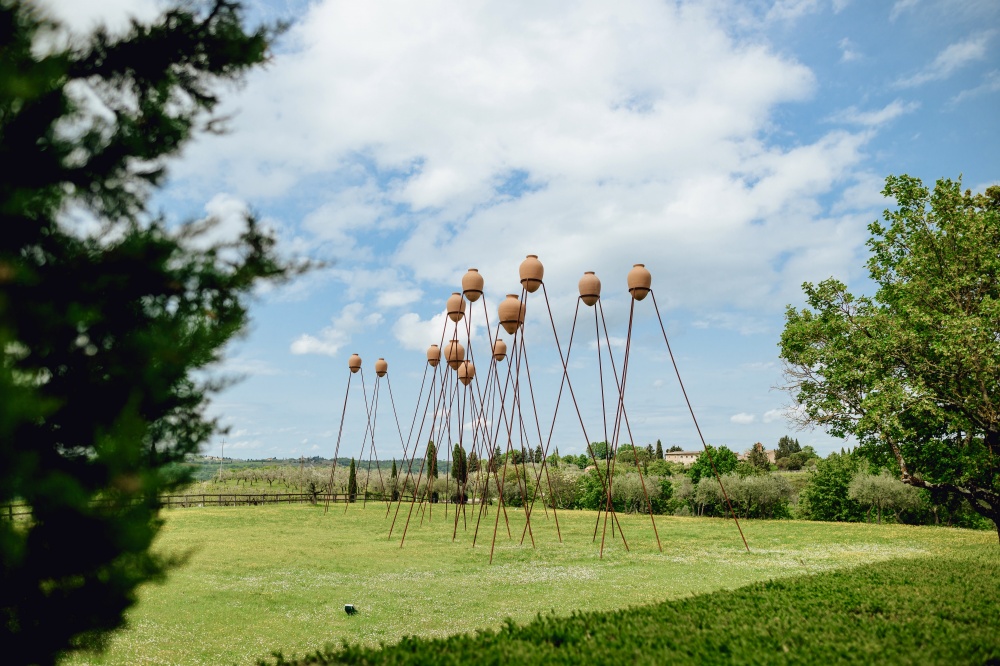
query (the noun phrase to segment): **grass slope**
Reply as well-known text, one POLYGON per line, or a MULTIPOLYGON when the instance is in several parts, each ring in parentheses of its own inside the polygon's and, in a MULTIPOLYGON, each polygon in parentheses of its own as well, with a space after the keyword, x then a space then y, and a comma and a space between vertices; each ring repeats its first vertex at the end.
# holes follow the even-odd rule
POLYGON ((749 664, 889 663, 894 664, 1000 664, 1000 588, 996 577, 1000 553, 996 547, 984 546, 955 556, 897 560, 806 577, 758 583, 733 591, 726 591, 615 612, 577 613, 568 618, 544 616, 520 628, 512 622, 505 629, 439 639, 409 638, 380 650, 358 646, 326 650, 300 660, 276 660, 281 666, 332 664, 587 664, 591 663, 682 664, 740 663, 749 664))
POLYGON ((509 510, 513 540, 501 524, 493 565, 488 560, 495 512, 481 527, 477 546, 473 549, 474 514, 452 540, 453 512, 445 519, 442 505, 434 506, 432 519, 414 514, 403 549, 398 541, 406 507, 391 541, 384 505, 369 503, 368 507, 339 505, 325 515, 322 507, 302 505, 170 509, 156 547, 169 554, 188 554, 188 563, 172 572, 165 584, 142 587, 137 605, 128 612, 129 626, 113 635, 107 653, 73 655, 67 664, 251 664, 279 648, 294 655, 311 652, 337 641, 370 647, 397 642, 409 635, 435 639, 482 629, 500 630, 508 617, 520 624, 531 622, 539 612, 568 616, 575 612, 609 611, 741 587, 765 580, 819 573, 881 561, 943 556, 990 547, 996 537, 986 532, 926 527, 750 520, 743 525, 752 551, 747 554, 732 523, 721 519, 657 518, 663 553, 657 549, 648 516, 621 516, 630 552, 609 531, 603 559, 593 541, 594 512, 559 512, 563 543, 558 541, 553 518, 538 511, 532 518, 535 546, 519 544, 524 512, 509 510), (360 614, 346 616, 343 604, 356 603, 360 614))

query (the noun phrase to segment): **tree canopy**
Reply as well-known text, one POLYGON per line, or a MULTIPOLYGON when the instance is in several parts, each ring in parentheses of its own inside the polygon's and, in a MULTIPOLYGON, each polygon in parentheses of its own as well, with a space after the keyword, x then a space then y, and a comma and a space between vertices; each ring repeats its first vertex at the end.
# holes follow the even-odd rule
POLYGON ((204 235, 211 221, 171 226, 146 210, 151 191, 163 181, 166 163, 196 131, 215 131, 213 114, 222 82, 235 80, 265 60, 272 29, 245 31, 240 5, 231 2, 183 3, 149 24, 134 23, 120 36, 99 29, 87 37, 57 38, 59 25, 22 0, 1 0, 0 5, 0 191, 0 455, 0 502, 22 501, 31 508, 30 521, 0 523, 0 641, 6 655, 32 663, 53 663, 64 652, 99 640, 119 624, 140 583, 160 577, 171 562, 149 551, 158 529, 159 495, 187 481, 179 463, 219 429, 204 413, 209 396, 226 383, 204 372, 221 359, 225 344, 246 327, 249 298, 258 280, 283 278, 291 269, 273 253, 274 240, 250 218, 242 235, 225 244, 211 244, 204 235))
POLYGON ((747 462, 751 465, 759 469, 766 471, 770 470, 770 462, 766 451, 765 451, 762 443, 756 442, 747 453, 747 462))
POLYGON ((784 458, 801 451, 801 447, 797 439, 795 439, 789 436, 782 436, 779 440, 775 455, 776 460, 784 458))
POLYGON ((738 456, 727 447, 723 445, 717 449, 709 444, 706 450, 702 452, 687 471, 693 483, 698 483, 700 479, 707 477, 714 477, 717 472, 720 477, 735 470, 738 463, 738 456))
POLYGON ((893 464, 903 482, 914 486, 961 495, 980 514, 994 521, 1000 535, 1000 252, 1000 186, 989 187, 983 195, 961 190, 961 181, 938 180, 932 194, 916 177, 888 176, 883 194, 896 200, 897 209, 884 211, 885 225, 877 221, 870 225, 868 272, 878 289, 873 297, 853 296, 843 283, 833 278, 803 287, 810 307, 800 310, 789 306, 780 345, 789 391, 801 408, 801 424, 821 427, 837 437, 855 436, 859 452, 878 465, 893 464))

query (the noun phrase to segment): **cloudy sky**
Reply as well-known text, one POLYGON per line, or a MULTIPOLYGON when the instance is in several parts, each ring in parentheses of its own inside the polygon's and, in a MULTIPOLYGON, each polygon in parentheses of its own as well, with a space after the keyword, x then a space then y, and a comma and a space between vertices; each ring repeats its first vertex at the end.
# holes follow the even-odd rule
MULTIPOLYGON (((405 435, 416 410, 426 347, 442 338, 445 301, 470 266, 484 275, 486 299, 470 306, 483 375, 488 351, 484 315, 496 324, 496 305, 507 292, 519 292, 518 266, 527 254, 538 254, 561 345, 567 347, 582 272, 597 271, 615 363, 621 364, 631 304, 624 280, 633 263, 645 263, 694 409, 707 440, 740 451, 791 433, 823 454, 844 445, 819 431, 794 432, 786 421, 778 343, 786 305, 802 305, 801 283, 837 276, 858 291, 872 291, 864 272, 866 228, 890 204, 879 195, 885 175, 908 173, 930 183, 941 177, 959 178, 975 191, 1000 181, 996 157, 1000 148, 1000 5, 994 0, 781 0, 678 2, 342 2, 331 0, 246 0, 250 22, 290 20, 269 66, 226 95, 230 134, 198 139, 171 168, 171 184, 154 202, 172 221, 218 216, 223 234, 250 208, 279 234, 283 253, 322 260, 327 265, 286 286, 259 294, 251 332, 234 346, 221 371, 245 379, 216 398, 212 409, 230 428, 225 452, 240 457, 331 455, 340 429, 351 353, 360 353, 370 396, 377 357, 388 360, 393 401, 380 400, 376 433, 382 458, 402 454, 390 407, 394 403, 405 435)), ((636 305, 625 402, 636 441, 701 446, 675 379, 650 298, 636 305)), ((551 425, 561 367, 541 292, 529 296, 525 341, 543 430, 551 425)), ((592 439, 603 439, 594 311, 584 307, 571 356, 570 377, 592 439)), ((155 14, 157 0, 48 0, 56 13, 79 29, 155 14)), ((357 377, 350 390, 340 454, 358 453, 367 420, 357 377)), ((562 403, 553 440, 563 454, 582 452, 584 440, 570 404, 562 403)), ((206 451, 218 454, 221 436, 206 451)))

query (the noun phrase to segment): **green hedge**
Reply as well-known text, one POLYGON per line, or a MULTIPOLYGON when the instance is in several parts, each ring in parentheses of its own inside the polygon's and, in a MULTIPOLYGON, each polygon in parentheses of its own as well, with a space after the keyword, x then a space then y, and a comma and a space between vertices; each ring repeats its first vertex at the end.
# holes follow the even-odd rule
POLYGON ((1000 547, 973 548, 949 558, 901 559, 816 575, 755 584, 749 587, 608 613, 577 613, 570 617, 542 616, 523 627, 509 623, 504 629, 438 639, 407 638, 394 645, 379 648, 333 647, 295 661, 276 656, 260 663, 281 666, 323 664, 679 664, 726 663, 755 664, 791 663, 925 664, 1000 664, 1000 547))

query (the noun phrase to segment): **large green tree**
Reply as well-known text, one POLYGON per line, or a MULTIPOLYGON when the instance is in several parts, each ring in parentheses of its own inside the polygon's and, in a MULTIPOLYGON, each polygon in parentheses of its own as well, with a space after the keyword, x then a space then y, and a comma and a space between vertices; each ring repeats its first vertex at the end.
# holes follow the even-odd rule
POLYGON ((866 470, 860 470, 852 480, 848 488, 848 496, 860 504, 876 510, 877 523, 881 524, 883 512, 887 510, 893 511, 898 522, 900 510, 917 509, 921 504, 919 492, 914 486, 905 484, 884 470, 878 474, 872 474, 866 470))
POLYGON ((766 471, 770 471, 770 462, 766 451, 765 451, 762 443, 756 442, 747 453, 747 463, 761 470, 766 471))
POLYGON ((784 458, 801 451, 801 447, 797 439, 794 439, 789 436, 782 436, 779 440, 775 455, 776 460, 784 458))
POLYGON ((878 287, 874 297, 855 297, 836 279, 804 285, 809 308, 799 310, 789 306, 780 345, 790 392, 801 408, 801 424, 819 426, 838 437, 854 436, 860 444, 858 451, 879 465, 893 464, 903 482, 917 487, 952 493, 967 499, 973 509, 994 522, 1000 536, 1000 252, 1000 186, 989 187, 983 195, 961 190, 961 181, 939 180, 931 193, 916 177, 889 176, 882 194, 895 199, 898 208, 884 212, 885 225, 877 221, 870 225, 868 273, 878 287))
POLYGON ((707 445, 707 449, 702 452, 687 471, 693 483, 698 483, 701 478, 714 477, 717 472, 720 477, 735 470, 738 463, 738 457, 734 452, 724 445, 717 449, 711 445, 707 445))
POLYGON ((818 461, 816 468, 810 475, 809 482, 800 494, 800 510, 804 516, 813 520, 836 521, 858 521, 864 518, 864 509, 849 496, 849 485, 863 464, 854 454, 843 453, 832 453, 825 459, 818 461))
POLYGON ((23 501, 32 511, 28 521, 0 521, 0 643, 5 663, 51 663, 75 647, 98 644, 107 631, 118 627, 140 584, 162 576, 170 561, 149 551, 160 526, 158 496, 187 481, 179 462, 219 429, 205 414, 207 399, 225 383, 200 372, 220 360, 225 344, 246 327, 249 294, 259 279, 283 277, 289 269, 273 255, 273 240, 249 219, 243 235, 224 246, 207 242, 204 223, 171 227, 147 211, 147 198, 164 177, 165 163, 197 130, 212 130, 220 84, 265 61, 270 30, 246 31, 239 5, 221 0, 210 4, 184 3, 150 24, 133 23, 119 36, 99 30, 88 36, 56 37, 59 25, 22 0, 0 0, 0 347, 0 503, 23 501))

